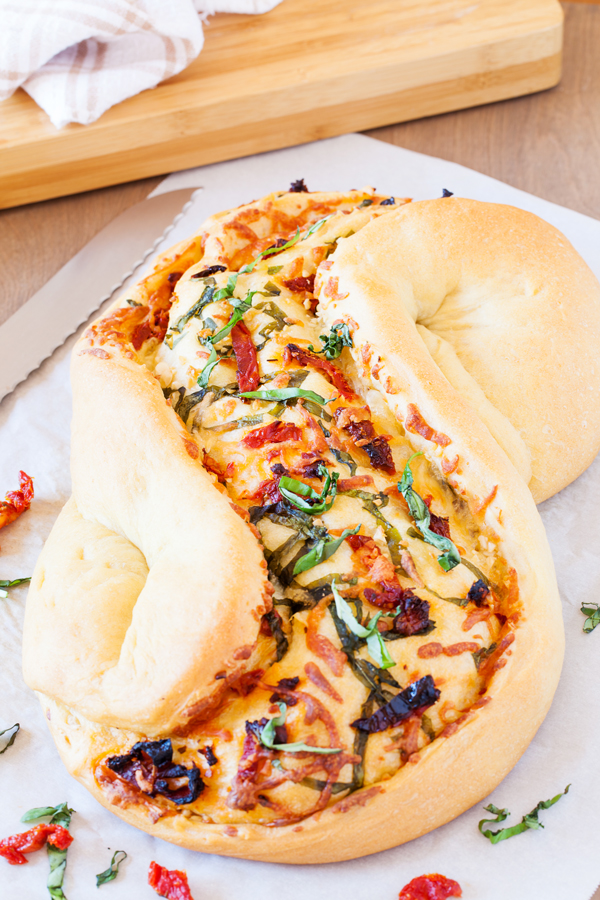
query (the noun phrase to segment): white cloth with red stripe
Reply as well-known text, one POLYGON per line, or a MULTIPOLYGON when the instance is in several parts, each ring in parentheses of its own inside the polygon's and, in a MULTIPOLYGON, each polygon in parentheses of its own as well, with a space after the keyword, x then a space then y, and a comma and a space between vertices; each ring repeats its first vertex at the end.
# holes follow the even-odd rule
POLYGON ((268 12, 282 0, 0 0, 0 100, 6 100, 21 86, 45 111, 58 129, 71 122, 89 125, 112 106, 182 71, 201 51, 204 40, 202 23, 208 15, 218 12, 254 14, 268 12))

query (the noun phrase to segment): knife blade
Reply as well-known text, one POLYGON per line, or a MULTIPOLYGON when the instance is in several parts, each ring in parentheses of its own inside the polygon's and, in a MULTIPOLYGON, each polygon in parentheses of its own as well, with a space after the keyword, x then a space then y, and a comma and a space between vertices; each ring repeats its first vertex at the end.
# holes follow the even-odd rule
POLYGON ((0 401, 33 371, 109 298, 153 251, 175 224, 198 187, 168 191, 152 196, 129 208, 106 226, 0 327, 0 401))

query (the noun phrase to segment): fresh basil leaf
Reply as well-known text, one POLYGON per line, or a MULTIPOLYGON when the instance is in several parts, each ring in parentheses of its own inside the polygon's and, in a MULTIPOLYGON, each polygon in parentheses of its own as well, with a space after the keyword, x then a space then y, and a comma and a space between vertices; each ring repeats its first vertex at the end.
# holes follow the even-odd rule
POLYGON ((323 345, 322 350, 317 350, 310 344, 307 349, 316 353, 323 353, 328 360, 332 360, 338 358, 341 354, 343 347, 352 347, 353 343, 350 334, 348 325, 344 323, 337 323, 331 328, 328 336, 320 334, 319 338, 323 345))
POLYGON ((299 559, 295 565, 293 571, 293 575, 295 576, 309 569, 330 558, 337 551, 347 536, 358 533, 360 529, 360 524, 353 529, 346 529, 339 538, 319 541, 315 547, 299 559))
POLYGON ((442 552, 438 558, 439 565, 445 571, 449 571, 461 563, 461 557, 454 543, 449 539, 437 534, 430 530, 430 515, 429 510, 423 499, 413 489, 413 476, 410 467, 410 462, 417 456, 422 455, 421 451, 412 455, 405 465, 401 479, 398 483, 398 489, 406 500, 410 512, 425 541, 442 552))
POLYGON ((208 385, 208 380, 213 369, 217 366, 221 359, 217 354, 214 346, 212 346, 210 354, 204 368, 198 378, 197 382, 200 388, 206 388, 208 385))
POLYGON ((284 703, 278 703, 280 711, 280 715, 268 721, 262 730, 260 736, 260 740, 263 745, 269 749, 288 752, 292 753, 297 752, 308 752, 320 754, 335 754, 341 752, 341 748, 325 748, 308 745, 303 742, 299 742, 279 744, 274 743, 275 735, 275 729, 285 724, 287 712, 287 705, 284 703))
POLYGON ((118 849, 113 855, 109 867, 101 873, 96 876, 96 883, 98 887, 115 879, 118 873, 120 864, 127 858, 127 852, 118 849))
POLYGON ((581 612, 587 617, 583 625, 583 629, 584 633, 591 633, 600 623, 600 605, 595 603, 584 603, 581 607, 581 612))
POLYGON ((132 299, 127 299, 125 302, 131 307, 138 307, 142 306, 142 303, 134 300, 132 299))
POLYGON ((358 208, 364 208, 369 206, 373 204, 373 199, 371 198, 366 198, 359 204, 358 208))
POLYGON ((20 729, 19 723, 14 723, 16 724, 0 732, 0 738, 4 735, 10 735, 6 738, 6 742, 0 751, 0 755, 6 752, 6 750, 14 744, 17 735, 20 729), (12 732, 12 734, 8 733, 12 732))
POLYGON ((241 397, 252 399, 258 399, 268 401, 283 401, 295 398, 306 398, 324 406, 328 402, 324 398, 312 391, 308 391, 300 388, 288 388, 270 389, 240 393, 241 397))
POLYGON ((502 828, 494 831, 484 826, 491 824, 498 824, 506 820, 511 813, 508 809, 499 809, 492 804, 484 807, 485 811, 490 813, 496 818, 492 819, 482 819, 478 824, 479 831, 494 844, 524 832, 529 829, 539 830, 544 827, 538 818, 540 810, 546 810, 555 804, 568 792, 571 785, 568 785, 565 790, 549 800, 538 803, 534 809, 523 817, 520 823, 512 827, 502 828))

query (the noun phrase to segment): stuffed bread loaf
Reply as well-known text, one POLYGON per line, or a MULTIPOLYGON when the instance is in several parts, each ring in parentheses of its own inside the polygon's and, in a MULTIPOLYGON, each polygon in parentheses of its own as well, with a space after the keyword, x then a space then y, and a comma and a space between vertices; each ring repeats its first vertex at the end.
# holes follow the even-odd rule
POLYGON ((73 352, 73 495, 59 517, 36 566, 26 609, 24 677, 40 698, 65 765, 102 803, 138 828, 196 850, 282 862, 326 862, 360 856, 407 841, 448 821, 489 793, 521 756, 549 708, 560 673, 563 650, 562 622, 553 565, 534 499, 551 495, 588 465, 599 446, 600 416, 597 400, 582 402, 574 390, 584 384, 595 399, 598 388, 599 287, 564 236, 534 216, 515 209, 453 198, 414 204, 364 191, 322 195, 292 190, 212 217, 192 239, 159 258, 152 272, 88 330, 73 352))

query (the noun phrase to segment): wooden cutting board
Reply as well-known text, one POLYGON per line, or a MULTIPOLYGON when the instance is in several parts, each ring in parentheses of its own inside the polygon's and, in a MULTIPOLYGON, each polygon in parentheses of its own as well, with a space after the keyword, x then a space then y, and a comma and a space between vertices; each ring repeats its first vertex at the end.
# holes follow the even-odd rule
POLYGON ((563 13, 557 0, 286 0, 264 16, 216 15, 208 21, 204 51, 183 73, 109 110, 91 126, 69 125, 58 132, 41 109, 21 90, 0 105, 0 208, 4 208, 379 126, 390 124, 530 93, 556 85, 560 76, 563 13))

